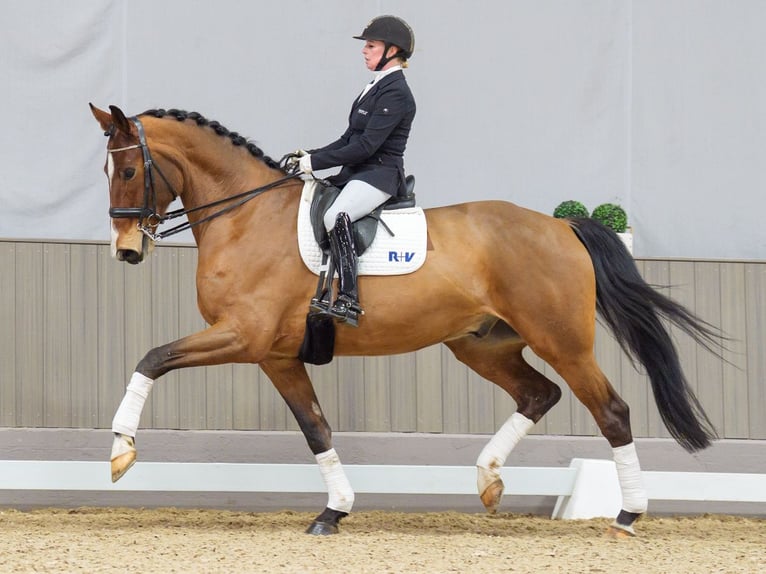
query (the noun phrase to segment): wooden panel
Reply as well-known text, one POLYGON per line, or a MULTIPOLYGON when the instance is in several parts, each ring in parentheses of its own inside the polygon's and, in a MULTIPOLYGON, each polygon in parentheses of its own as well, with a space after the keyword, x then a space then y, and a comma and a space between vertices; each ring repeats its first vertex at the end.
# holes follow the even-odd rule
MULTIPOLYGON (((205 328, 197 309, 193 278, 197 253, 192 247, 160 247, 143 265, 131 266, 110 259, 108 245, 0 242, 0 265, 13 271, 0 277, 3 359, 0 363, 0 424, 7 426, 79 426, 108 428, 135 365, 151 348, 205 328)), ((446 347, 438 345, 407 355, 373 358, 338 358, 329 365, 307 368, 332 429, 346 431, 493 433, 516 408, 508 395, 458 362, 446 347)), ((766 399, 766 366, 763 352, 766 318, 764 263, 638 260, 638 267, 649 283, 674 286, 665 292, 732 336, 728 365, 702 351, 690 338, 673 329, 687 376, 723 436, 734 438, 766 438, 766 422, 759 407, 766 399)), ((159 380, 145 409, 140 426, 223 429, 297 430, 297 424, 281 397, 256 365, 222 365, 171 373, 159 380)), ((630 408, 635 436, 669 436, 659 419, 646 376, 635 370, 607 331, 600 325, 597 329, 596 355, 599 364, 630 408)), ((529 362, 563 389, 562 401, 533 429, 533 433, 599 435, 592 418, 550 366, 526 350, 529 362)))
POLYGON ((99 310, 98 319, 98 372, 95 388, 98 399, 98 428, 111 428, 112 419, 122 399, 127 380, 135 364, 131 359, 129 367, 126 360, 128 330, 125 308, 132 304, 125 301, 126 296, 125 273, 127 266, 112 259, 109 246, 101 246, 98 251, 97 305, 99 310))
POLYGON ((766 333, 766 265, 749 265, 746 270, 746 305, 748 309, 747 332, 747 352, 749 423, 749 438, 758 439, 766 439, 766 417, 764 413, 766 402, 766 333))
POLYGON ((725 343, 728 350, 725 356, 728 361, 722 364, 723 409, 724 425, 722 438, 747 438, 749 434, 749 411, 747 357, 747 317, 745 277, 745 263, 731 263, 721 266, 721 296, 722 308, 720 328, 728 339, 725 343))
MULTIPOLYGON (((721 436, 724 431, 723 398, 723 372, 722 361, 714 354, 706 350, 702 345, 695 346, 694 360, 697 376, 697 396, 714 427, 721 436)), ((695 301, 695 313, 702 319, 713 325, 721 326, 721 299, 720 266, 715 262, 694 262, 695 281, 694 285, 695 301)))
POLYGON ((98 277, 98 247, 94 245, 72 245, 70 255, 70 288, 71 298, 69 304, 71 352, 71 426, 76 427, 97 428, 99 423, 98 408, 98 350, 101 343, 99 339, 98 326, 99 309, 98 304, 98 282, 93 279, 98 277))
POLYGON ((16 284, 16 244, 9 242, 0 242, 0 267, 3 271, 0 275, 0 426, 17 427, 17 417, 18 409, 16 388, 18 383, 16 375, 16 307, 17 303, 16 284))
MULTIPOLYGON (((233 417, 234 428, 238 430, 285 430, 285 419, 282 409, 283 401, 271 384, 264 384, 260 379, 260 373, 255 366, 234 364, 231 371, 232 377, 233 417)), ((268 381, 264 375, 263 380, 268 381)))
POLYGON ((232 364, 204 367, 206 383, 206 428, 212 430, 223 430, 236 428, 234 424, 234 401, 232 364))
POLYGON ((417 364, 416 353, 409 353, 390 357, 390 376, 391 430, 395 432, 412 432, 417 430, 417 391, 416 368, 417 364))
POLYGON ((493 406, 494 393, 493 389, 495 385, 474 372, 469 370, 467 380, 468 422, 468 427, 460 432, 471 433, 485 433, 494 434, 496 430, 494 422, 494 404, 493 406))
POLYGON ((416 370, 415 377, 417 381, 417 432, 442 432, 444 424, 444 414, 442 408, 442 387, 441 383, 442 367, 441 356, 443 351, 452 354, 441 345, 435 345, 421 350, 416 353, 416 370))
POLYGON ((338 383, 339 395, 342 399, 338 406, 339 425, 337 430, 346 431, 359 431, 366 430, 365 421, 365 400, 364 367, 362 359, 357 357, 339 357, 334 360, 338 363, 338 383))
POLYGON ((468 368, 462 363, 458 362, 450 351, 444 347, 442 355, 442 386, 443 432, 448 433, 465 433, 468 425, 468 368))
POLYGON ((16 279, 15 290, 16 294, 15 333, 16 377, 19 411, 17 415, 17 425, 24 427, 44 427, 43 409, 44 397, 44 363, 41 359, 43 353, 45 332, 43 307, 44 293, 43 244, 37 243, 17 244, 16 259, 16 279))
POLYGON ((69 330, 71 322, 69 314, 71 297, 70 286, 70 274, 69 245, 63 244, 43 244, 44 284, 43 317, 43 341, 44 383, 43 402, 44 426, 53 427, 71 427, 71 395, 70 352, 71 339, 69 330))
POLYGON ((364 373, 363 383, 365 388, 365 424, 364 431, 387 432, 391 430, 390 408, 390 389, 389 385, 390 377, 389 362, 388 357, 363 357, 364 373))

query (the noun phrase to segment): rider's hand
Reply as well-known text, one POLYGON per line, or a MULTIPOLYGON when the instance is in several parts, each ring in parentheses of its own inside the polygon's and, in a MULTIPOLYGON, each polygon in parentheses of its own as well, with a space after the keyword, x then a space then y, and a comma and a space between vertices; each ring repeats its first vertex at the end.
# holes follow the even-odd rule
POLYGON ((311 174, 313 170, 312 169, 311 158, 310 154, 304 153, 305 155, 301 156, 298 163, 300 171, 305 174, 311 174))
POLYGON ((299 149, 286 155, 284 159, 284 168, 287 172, 291 173, 299 170, 299 162, 301 158, 307 155, 307 151, 299 149))

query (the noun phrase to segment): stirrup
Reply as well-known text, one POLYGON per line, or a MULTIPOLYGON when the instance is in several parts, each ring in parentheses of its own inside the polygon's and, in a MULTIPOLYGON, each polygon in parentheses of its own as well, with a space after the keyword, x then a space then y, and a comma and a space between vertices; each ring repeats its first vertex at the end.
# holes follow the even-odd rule
POLYGON ((310 312, 325 313, 329 313, 330 307, 330 301, 326 299, 322 299, 315 297, 311 299, 310 306, 310 312))
POLYGON ((344 322, 356 327, 358 324, 358 320, 359 316, 365 314, 359 303, 349 296, 345 294, 341 294, 329 309, 329 314, 339 320, 339 322, 344 322))

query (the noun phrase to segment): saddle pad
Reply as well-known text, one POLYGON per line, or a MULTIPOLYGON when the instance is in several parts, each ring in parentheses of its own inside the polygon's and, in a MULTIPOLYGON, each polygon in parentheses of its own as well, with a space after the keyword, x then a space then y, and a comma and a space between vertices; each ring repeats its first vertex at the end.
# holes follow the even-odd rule
MULTIPOLYGON (((411 273, 420 268, 425 261, 427 248, 426 218, 421 207, 414 207, 382 212, 381 218, 394 234, 393 238, 383 226, 379 224, 375 239, 358 261, 358 275, 399 275, 411 273)), ((305 182, 299 207, 297 224, 299 249, 303 261, 312 272, 318 275, 321 269, 322 252, 315 240, 310 220, 310 210, 316 183, 313 179, 305 182)))

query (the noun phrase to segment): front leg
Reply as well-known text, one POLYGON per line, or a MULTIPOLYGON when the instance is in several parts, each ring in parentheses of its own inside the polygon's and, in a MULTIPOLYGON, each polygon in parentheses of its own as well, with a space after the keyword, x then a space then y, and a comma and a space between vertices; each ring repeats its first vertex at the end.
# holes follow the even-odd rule
POLYGON ((185 367, 228 363, 243 360, 245 348, 238 331, 231 325, 217 324, 205 330, 149 351, 138 364, 131 378, 122 401, 113 419, 112 428, 115 435, 111 455, 111 474, 112 482, 119 480, 135 463, 137 456, 135 445, 135 439, 142 411, 155 380, 169 371, 185 367))
POLYGON ((337 454, 332 446, 331 429, 324 416, 304 364, 297 359, 282 359, 260 363, 261 367, 284 399, 295 417, 319 466, 323 478, 328 490, 328 503, 323 512, 316 517, 306 532, 310 534, 323 535, 338 533, 338 522, 350 512, 354 501, 354 493, 337 454))

